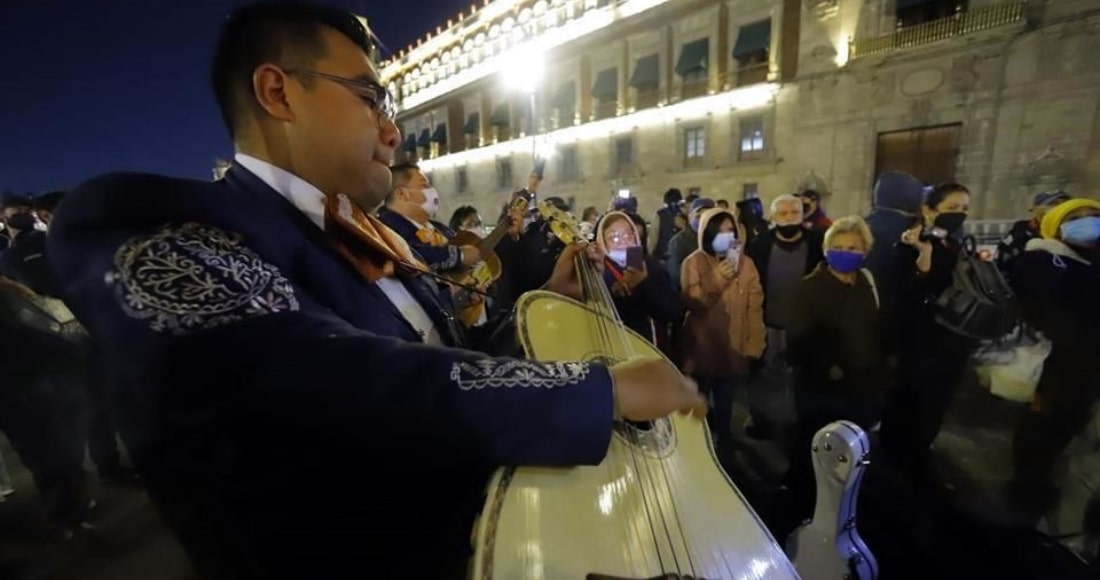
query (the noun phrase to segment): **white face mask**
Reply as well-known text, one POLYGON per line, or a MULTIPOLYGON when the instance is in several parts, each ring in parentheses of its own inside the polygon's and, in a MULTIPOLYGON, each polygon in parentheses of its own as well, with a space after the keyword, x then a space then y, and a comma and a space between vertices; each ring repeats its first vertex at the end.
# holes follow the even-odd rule
POLYGON ((617 264, 621 266, 625 266, 627 261, 627 249, 609 249, 606 256, 617 264))
POLYGON ((735 232, 718 232, 715 236, 712 242, 712 250, 717 254, 724 254, 731 248, 735 239, 735 232))
POLYGON ((440 201, 438 192, 434 188, 430 187, 421 190, 425 197, 425 201, 420 206, 428 213, 430 217, 434 218, 438 212, 440 201))

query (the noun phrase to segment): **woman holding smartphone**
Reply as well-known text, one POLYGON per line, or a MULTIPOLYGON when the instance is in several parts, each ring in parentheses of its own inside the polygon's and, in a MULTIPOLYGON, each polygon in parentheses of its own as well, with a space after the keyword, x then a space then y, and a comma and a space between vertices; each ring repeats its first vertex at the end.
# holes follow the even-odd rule
POLYGON ((970 194, 965 186, 955 183, 939 184, 928 192, 921 207, 922 220, 902 235, 896 251, 901 277, 891 285, 899 291, 896 311, 887 313, 894 328, 890 335, 897 344, 897 364, 894 389, 888 392, 881 433, 886 457, 916 476, 926 475, 924 468, 930 446, 937 435, 976 344, 974 340, 955 333, 936 322, 936 301, 952 283, 961 248, 959 238, 970 207, 970 194))
POLYGON ((712 398, 710 424, 717 442, 722 442, 729 434, 735 390, 746 389, 751 360, 761 357, 765 346, 765 328, 763 316, 764 295, 758 272, 751 258, 743 253, 743 232, 731 211, 715 207, 701 214, 698 231, 700 247, 686 258, 681 269, 681 295, 688 312, 682 336, 683 371, 696 378, 701 390, 712 398))
POLYGON ((645 256, 640 236, 632 219, 625 212, 613 211, 605 215, 597 225, 596 243, 605 254, 604 279, 610 289, 617 311, 625 325, 656 345, 656 327, 679 322, 682 318, 682 309, 679 297, 673 290, 664 269, 660 264, 645 256))

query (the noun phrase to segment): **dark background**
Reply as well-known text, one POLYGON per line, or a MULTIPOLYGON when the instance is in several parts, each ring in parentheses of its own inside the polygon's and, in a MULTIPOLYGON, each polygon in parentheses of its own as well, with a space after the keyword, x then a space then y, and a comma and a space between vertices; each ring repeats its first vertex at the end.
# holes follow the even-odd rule
MULTIPOLYGON (((0 0, 0 191, 37 193, 52 189, 69 188, 99 173, 117 170, 135 170, 209 179, 214 158, 231 156, 232 146, 222 127, 208 81, 208 70, 220 24, 233 7, 249 3, 244 0, 0 0)), ((331 4, 365 15, 382 44, 383 58, 409 44, 461 12, 469 13, 470 0, 327 0, 331 4)))

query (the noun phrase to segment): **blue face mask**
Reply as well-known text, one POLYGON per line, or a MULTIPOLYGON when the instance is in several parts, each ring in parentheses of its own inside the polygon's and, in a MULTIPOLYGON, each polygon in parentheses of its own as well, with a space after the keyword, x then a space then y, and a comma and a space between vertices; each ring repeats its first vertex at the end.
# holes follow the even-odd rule
POLYGON ((712 242, 712 249, 717 254, 723 254, 727 252, 733 243, 735 236, 735 232, 718 232, 715 236, 712 242))
POLYGON ((1100 216, 1087 216, 1063 223, 1060 227, 1062 241, 1077 245, 1088 245, 1100 240, 1100 216))
POLYGON ((838 250, 828 250, 826 253, 826 260, 829 266, 834 270, 840 273, 852 273, 857 271, 863 266, 865 257, 862 253, 838 250))

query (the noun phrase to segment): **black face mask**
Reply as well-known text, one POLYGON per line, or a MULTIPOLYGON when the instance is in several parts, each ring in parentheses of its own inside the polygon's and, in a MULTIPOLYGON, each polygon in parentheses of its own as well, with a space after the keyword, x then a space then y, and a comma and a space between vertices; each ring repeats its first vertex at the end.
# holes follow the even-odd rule
POLYGON ((35 218, 33 214, 28 212, 12 213, 6 220, 8 226, 13 229, 21 231, 26 231, 33 230, 36 224, 35 218))
POLYGON ((962 212, 948 212, 937 215, 933 223, 934 227, 945 230, 949 235, 953 235, 961 229, 968 215, 962 212))
POLYGON ((802 224, 788 224, 784 225, 777 225, 775 229, 783 238, 792 238, 799 234, 803 229, 802 224))

